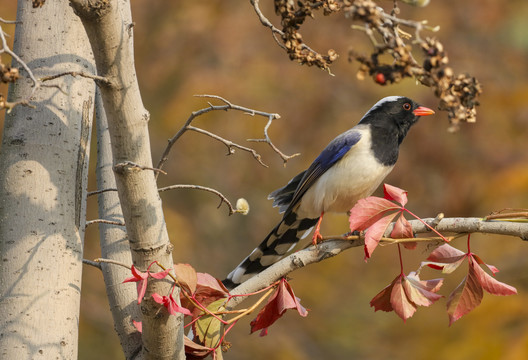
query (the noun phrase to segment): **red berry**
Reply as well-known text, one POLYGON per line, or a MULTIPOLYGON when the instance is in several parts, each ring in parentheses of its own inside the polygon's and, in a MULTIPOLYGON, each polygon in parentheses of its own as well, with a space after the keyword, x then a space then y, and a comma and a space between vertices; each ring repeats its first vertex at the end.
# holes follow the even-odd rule
POLYGON ((386 80, 384 74, 382 73, 377 73, 375 76, 375 81, 379 84, 384 85, 386 84, 386 80))

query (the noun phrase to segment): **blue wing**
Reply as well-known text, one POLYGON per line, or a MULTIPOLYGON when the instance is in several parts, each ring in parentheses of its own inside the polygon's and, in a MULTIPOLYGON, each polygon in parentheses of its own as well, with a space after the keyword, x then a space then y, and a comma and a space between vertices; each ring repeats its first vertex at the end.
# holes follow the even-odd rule
POLYGON ((316 180, 342 158, 354 145, 358 143, 361 138, 361 133, 352 129, 333 139, 304 173, 298 175, 285 187, 276 191, 271 194, 280 195, 275 193, 283 189, 287 190, 292 188, 292 184, 296 179, 298 182, 295 192, 291 195, 291 200, 286 210, 286 213, 294 208, 299 202, 302 197, 310 187, 314 184, 316 180))

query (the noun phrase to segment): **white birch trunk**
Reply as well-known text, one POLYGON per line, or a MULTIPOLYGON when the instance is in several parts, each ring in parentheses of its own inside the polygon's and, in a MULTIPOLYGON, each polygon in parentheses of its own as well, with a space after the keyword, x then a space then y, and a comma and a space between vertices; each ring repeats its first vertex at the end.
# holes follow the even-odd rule
MULTIPOLYGON (((0 157, 0 257, 0 358, 5 359, 73 359, 77 358, 78 331, 82 262, 82 245, 84 233, 87 169, 93 98, 95 86, 92 80, 68 77, 63 77, 52 81, 61 88, 40 88, 31 101, 35 108, 18 106, 6 117, 0 157)), ((66 1, 48 1, 43 8, 32 9, 30 1, 19 1, 18 6, 14 50, 34 72, 36 78, 68 71, 93 71, 94 67, 90 47, 83 26, 66 1)), ((9 91, 9 100, 14 101, 28 96, 31 91, 31 82, 22 77, 9 91)))

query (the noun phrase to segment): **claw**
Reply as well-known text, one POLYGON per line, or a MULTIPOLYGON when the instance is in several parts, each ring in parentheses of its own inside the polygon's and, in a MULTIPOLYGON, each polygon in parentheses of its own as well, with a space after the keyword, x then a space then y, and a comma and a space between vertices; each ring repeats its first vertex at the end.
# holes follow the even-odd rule
POLYGON ((322 212, 316 225, 312 239, 312 243, 313 245, 317 245, 322 239, 323 238, 320 232, 320 226, 323 218, 324 212, 322 212))

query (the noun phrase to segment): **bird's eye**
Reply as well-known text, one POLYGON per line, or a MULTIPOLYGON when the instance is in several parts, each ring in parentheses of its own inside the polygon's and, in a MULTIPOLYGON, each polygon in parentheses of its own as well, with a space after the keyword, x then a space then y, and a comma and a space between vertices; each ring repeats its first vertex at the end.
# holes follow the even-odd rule
POLYGON ((404 103, 403 105, 403 109, 407 111, 411 110, 411 104, 409 103, 404 103))

